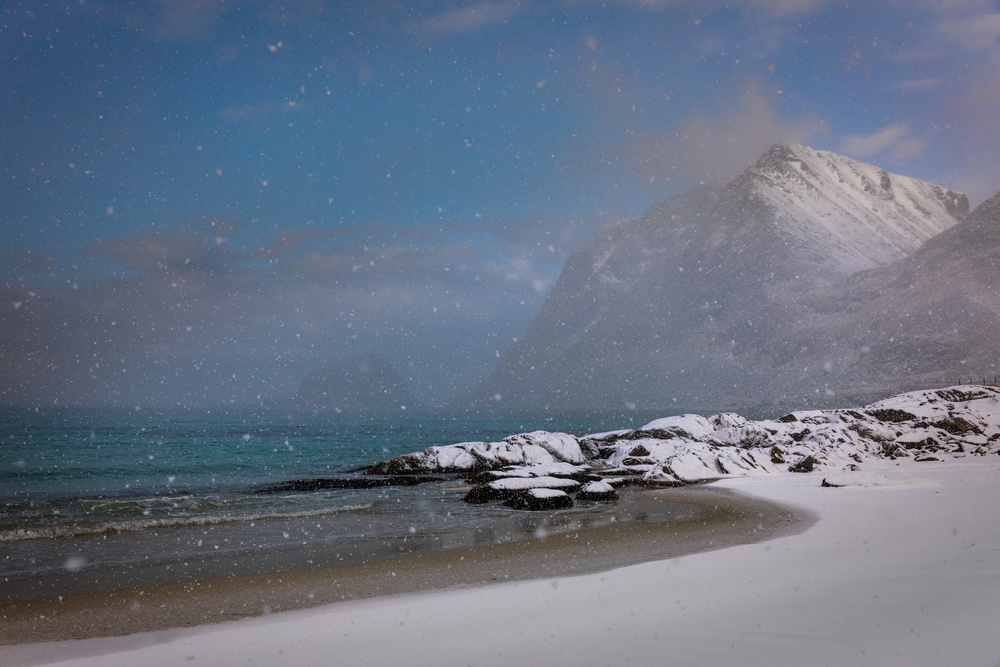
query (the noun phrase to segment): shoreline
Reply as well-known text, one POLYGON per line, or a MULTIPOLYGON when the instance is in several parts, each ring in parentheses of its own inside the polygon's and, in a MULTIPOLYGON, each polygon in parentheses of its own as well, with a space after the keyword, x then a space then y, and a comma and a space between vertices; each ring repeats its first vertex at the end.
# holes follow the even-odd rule
POLYGON ((162 632, 370 598, 479 587, 497 583, 584 575, 797 534, 811 527, 817 520, 815 513, 711 486, 639 490, 648 501, 692 504, 700 510, 696 519, 656 521, 594 527, 516 542, 420 554, 363 563, 162 584, 11 603, 0 607, 0 646, 24 646, 34 663, 68 657, 58 643, 44 646, 40 642, 120 637, 137 633, 162 632))

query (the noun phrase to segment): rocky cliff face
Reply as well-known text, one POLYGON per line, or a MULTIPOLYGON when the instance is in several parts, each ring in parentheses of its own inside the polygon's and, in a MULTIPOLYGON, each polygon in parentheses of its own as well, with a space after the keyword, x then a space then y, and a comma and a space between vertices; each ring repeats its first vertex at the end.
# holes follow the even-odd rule
MULTIPOLYGON (((730 183, 702 186, 654 205, 640 219, 603 225, 569 260, 559 281, 527 335, 511 348, 493 375, 462 402, 467 405, 513 410, 667 408, 674 406, 687 409, 746 408, 770 404, 836 403, 845 383, 866 382, 864 364, 851 364, 881 344, 845 332, 864 323, 837 319, 863 310, 852 296, 853 310, 840 312, 840 300, 890 278, 885 274, 864 285, 856 277, 910 260, 930 239, 940 237, 968 215, 965 195, 827 152, 798 145, 778 145, 730 183)), ((912 386, 905 365, 890 373, 886 362, 854 400, 912 386)), ((974 231, 952 234, 957 238, 976 237, 974 231)), ((962 368, 945 368, 953 378, 962 368)))

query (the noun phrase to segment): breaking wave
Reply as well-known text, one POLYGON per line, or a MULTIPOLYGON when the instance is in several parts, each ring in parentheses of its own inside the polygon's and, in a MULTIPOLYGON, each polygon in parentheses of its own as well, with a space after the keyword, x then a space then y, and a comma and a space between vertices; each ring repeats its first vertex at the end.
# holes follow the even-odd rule
POLYGON ((206 526, 240 522, 313 517, 352 511, 363 511, 371 508, 373 503, 360 504, 289 512, 264 512, 251 514, 166 517, 162 518, 109 521, 90 525, 72 524, 0 529, 0 543, 4 543, 37 539, 62 539, 103 535, 112 533, 137 532, 153 529, 161 529, 206 526))

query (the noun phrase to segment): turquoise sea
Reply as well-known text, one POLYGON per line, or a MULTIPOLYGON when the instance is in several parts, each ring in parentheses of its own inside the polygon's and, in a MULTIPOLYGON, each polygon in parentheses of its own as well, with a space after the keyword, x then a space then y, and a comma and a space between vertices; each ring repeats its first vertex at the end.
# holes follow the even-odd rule
POLYGON ((603 418, 593 416, 506 418, 455 417, 441 414, 402 414, 388 418, 359 418, 277 410, 240 413, 119 411, 56 409, 44 411, 4 410, 0 420, 0 603, 157 582, 303 568, 519 539, 627 518, 614 506, 583 506, 544 516, 460 502, 469 485, 459 478, 418 486, 261 493, 268 486, 296 480, 359 477, 358 468, 426 447, 468 441, 496 441, 510 434, 534 430, 565 431, 576 435, 639 426, 657 415, 603 418))

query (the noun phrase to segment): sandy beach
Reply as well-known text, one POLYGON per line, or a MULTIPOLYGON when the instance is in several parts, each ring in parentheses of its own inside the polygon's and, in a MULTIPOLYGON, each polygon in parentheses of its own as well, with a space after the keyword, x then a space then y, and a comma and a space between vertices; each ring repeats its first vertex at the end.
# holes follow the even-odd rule
MULTIPOLYGON (((722 502, 718 521, 749 525, 776 502, 792 510, 761 541, 737 540, 720 549, 718 528, 669 539, 643 537, 643 525, 620 533, 585 533, 485 550, 475 559, 477 575, 453 576, 455 554, 380 563, 342 589, 325 589, 317 607, 231 622, 178 629, 228 595, 276 610, 299 606, 322 572, 296 573, 266 585, 266 578, 230 581, 231 585, 146 592, 166 608, 119 596, 75 601, 79 606, 50 620, 41 608, 15 610, 3 623, 6 640, 31 641, 49 637, 46 628, 70 628, 69 618, 100 617, 102 603, 112 618, 127 608, 142 618, 134 629, 155 630, 154 616, 171 629, 107 638, 0 646, 0 663, 7 665, 57 664, 102 665, 244 664, 299 665, 340 664, 644 664, 1000 665, 1000 635, 994 630, 1000 609, 1000 517, 993 505, 1000 479, 1000 461, 972 457, 942 462, 887 461, 859 475, 838 477, 841 488, 822 487, 823 473, 737 478, 678 492, 715 494, 722 502), (698 545, 702 548, 671 551, 672 544, 698 545), (588 540, 585 550, 574 542, 588 540)), ((224 620, 206 615, 201 622, 224 620)))
POLYGON ((174 629, 362 599, 426 591, 481 586, 499 582, 579 575, 766 539, 806 529, 815 518, 768 501, 746 498, 724 489, 697 487, 631 491, 627 505, 641 519, 636 523, 603 526, 524 541, 375 560, 364 563, 150 585, 0 605, 0 644, 95 638, 174 629))

